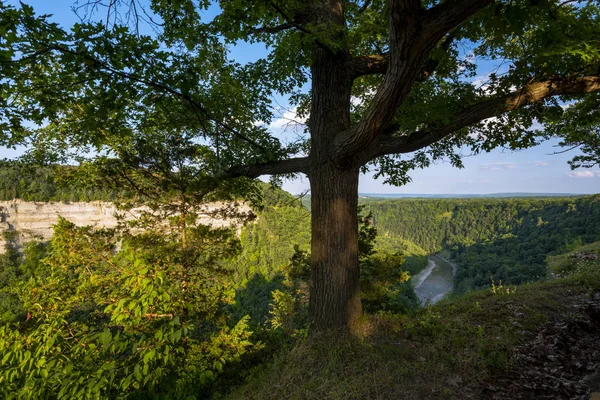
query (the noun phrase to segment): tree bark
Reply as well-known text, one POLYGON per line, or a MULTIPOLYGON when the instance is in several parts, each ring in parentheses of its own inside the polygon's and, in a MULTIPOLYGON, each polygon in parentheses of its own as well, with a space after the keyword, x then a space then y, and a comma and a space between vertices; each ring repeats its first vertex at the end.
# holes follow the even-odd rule
MULTIPOLYGON (((330 153, 331 145, 339 134, 350 127, 350 103, 353 74, 351 63, 352 58, 347 48, 332 52, 315 45, 311 69, 312 81, 312 95, 309 125, 311 137, 309 177, 311 185, 312 233, 311 279, 309 307, 309 320, 311 331, 320 331, 330 328, 351 327, 361 314, 358 255, 358 230, 357 211, 359 168, 358 164, 340 165, 333 160, 330 153)), ((315 11, 315 23, 338 25, 340 34, 338 38, 342 44, 345 25, 343 2, 336 0, 322 1, 315 11)))
POLYGON ((358 224, 357 217, 359 168, 340 169, 330 164, 324 164, 311 176, 312 239, 312 250, 309 316, 312 330, 321 331, 326 329, 343 327, 351 328, 362 314, 360 295, 360 278, 358 254, 358 224))

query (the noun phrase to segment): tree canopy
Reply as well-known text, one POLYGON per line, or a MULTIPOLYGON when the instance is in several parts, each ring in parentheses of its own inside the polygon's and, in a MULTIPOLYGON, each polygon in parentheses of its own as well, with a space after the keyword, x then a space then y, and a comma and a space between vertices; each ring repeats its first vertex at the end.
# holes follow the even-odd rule
POLYGON ((455 145, 466 145, 478 152, 505 145, 515 148, 526 147, 552 135, 563 138, 566 145, 587 144, 585 157, 578 157, 575 165, 594 166, 591 156, 597 155, 598 95, 581 96, 598 90, 599 37, 598 6, 594 1, 538 1, 498 2, 480 0, 435 2, 340 1, 311 6, 302 2, 242 1, 220 2, 178 0, 167 3, 156 0, 144 5, 138 1, 84 2, 77 9, 83 21, 65 29, 27 5, 15 8, 2 1, 1 60, 3 145, 26 142, 39 150, 102 148, 155 129, 192 132, 220 154, 214 169, 226 169, 246 163, 248 168, 237 173, 247 175, 307 171, 306 161, 276 162, 306 152, 306 143, 282 144, 264 128, 273 118, 272 95, 287 95, 302 115, 309 116, 313 93, 306 93, 305 84, 311 80, 311 63, 317 51, 343 55, 353 79, 348 130, 331 144, 338 159, 360 152, 360 164, 368 163, 392 183, 405 183, 407 170, 427 164, 427 160, 450 156, 459 165, 455 145), (266 58, 242 65, 229 58, 228 48, 241 41, 266 43, 270 52, 266 58), (482 86, 471 84, 480 60, 496 60, 497 69, 482 86), (408 35, 403 47, 423 47, 418 54, 392 54, 395 35, 408 35), (326 16, 325 8, 337 9, 339 21, 326 16), (405 61, 414 58, 422 62, 409 66, 405 61), (409 78, 409 84, 394 84, 402 78, 409 78), (531 129, 536 120, 544 129, 531 129), (404 21, 411 13, 418 21, 404 21), (254 164, 273 163, 268 167, 254 164))
POLYGON ((359 171, 372 170, 392 184, 407 183, 410 171, 444 158, 461 167, 460 147, 476 153, 502 146, 517 150, 557 136, 565 146, 580 147, 584 152, 573 159, 573 167, 598 165, 600 82, 600 8, 595 1, 510 0, 417 0, 225 1, 161 0, 137 1, 81 1, 76 9, 83 20, 66 29, 27 5, 12 6, 0 0, 0 107, 1 145, 29 144, 34 155, 63 161, 77 154, 118 155, 155 131, 183 138, 181 144, 204 145, 202 172, 218 178, 305 173, 310 178, 312 194, 312 263, 310 319, 317 328, 352 324, 360 314, 358 253, 357 192, 359 171), (305 136, 287 144, 269 132, 266 124, 274 118, 273 96, 285 96, 308 121, 305 136), (231 58, 229 49, 242 41, 267 45, 267 56, 246 64, 231 58), (474 85, 472 80, 484 60, 495 64, 484 85, 474 85))

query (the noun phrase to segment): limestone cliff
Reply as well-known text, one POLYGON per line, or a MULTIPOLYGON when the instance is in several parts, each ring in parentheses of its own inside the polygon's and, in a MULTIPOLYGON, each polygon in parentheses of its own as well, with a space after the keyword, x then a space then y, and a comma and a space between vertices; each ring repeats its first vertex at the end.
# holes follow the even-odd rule
MULTIPOLYGON (((143 208, 133 210, 126 212, 117 209, 112 203, 102 202, 28 202, 16 199, 11 201, 0 201, 0 253, 4 252, 5 246, 4 232, 13 230, 18 233, 16 240, 21 245, 32 240, 40 240, 45 241, 51 238, 53 230, 53 226, 61 216, 78 226, 91 226, 111 228, 116 227, 118 222, 118 216, 121 215, 127 220, 135 218, 143 208)), ((221 209, 224 205, 220 203, 215 203, 204 206, 205 214, 200 217, 199 223, 215 227, 232 226, 238 226, 240 221, 216 215, 211 216, 211 212, 221 209)), ((244 204, 236 208, 237 213, 251 213, 250 208, 244 204)))

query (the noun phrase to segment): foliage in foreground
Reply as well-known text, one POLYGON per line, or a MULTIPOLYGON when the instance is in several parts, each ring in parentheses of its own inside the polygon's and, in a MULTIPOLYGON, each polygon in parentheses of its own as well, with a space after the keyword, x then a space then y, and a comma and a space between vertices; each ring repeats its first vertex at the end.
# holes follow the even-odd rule
POLYGON ((595 242, 589 244, 580 246, 573 250, 563 254, 547 257, 547 264, 554 275, 558 277, 585 277, 589 275, 593 275, 600 264, 600 242, 595 242))
MULTIPOLYGON (((269 311, 274 300, 273 291, 278 290, 286 292, 296 299, 294 309, 301 315, 294 317, 298 321, 306 321, 306 309, 308 298, 308 282, 310 275, 310 214, 299 200, 284 192, 269 189, 262 192, 264 206, 257 214, 256 222, 243 227, 241 234, 242 251, 234 261, 232 278, 239 284, 234 311, 236 316, 250 315, 253 324, 269 326, 269 311)), ((418 301, 408 278, 426 265, 425 253, 398 241, 391 243, 378 235, 370 215, 363 213, 359 215, 359 242, 361 277, 361 297, 367 311, 390 310, 398 312, 407 312, 417 307, 418 301), (418 255, 408 252, 407 249, 418 252, 418 255)), ((301 323, 296 325, 301 331, 305 326, 301 323)))
POLYGON ((113 231, 92 231, 88 228, 78 228, 62 219, 56 227, 47 257, 42 260, 38 272, 14 289, 27 314, 24 322, 6 324, 0 328, 0 393, 3 398, 119 398, 192 398, 202 395, 227 364, 237 362, 243 354, 260 349, 260 344, 252 342, 247 317, 232 325, 221 305, 231 301, 232 292, 223 278, 224 272, 218 263, 236 253, 239 245, 227 230, 212 230, 202 226, 188 229, 189 248, 183 249, 171 234, 148 231, 137 236, 120 237, 113 231))
MULTIPOLYGON (((309 268, 308 244, 310 215, 289 195, 262 186, 263 208, 258 214, 257 221, 242 228, 241 241, 230 230, 209 228, 191 223, 182 226, 178 217, 146 225, 143 234, 134 220, 133 230, 93 230, 88 227, 77 227, 61 218, 50 243, 28 243, 22 256, 10 239, 1 261, 3 266, 0 284, 0 395, 10 398, 176 398, 203 398, 221 393, 234 383, 238 383, 277 350, 306 336, 309 268)), ((417 300, 403 268, 403 254, 379 250, 370 217, 361 217, 361 263, 363 271, 363 298, 369 310, 391 310, 405 312, 417 308, 417 300)))

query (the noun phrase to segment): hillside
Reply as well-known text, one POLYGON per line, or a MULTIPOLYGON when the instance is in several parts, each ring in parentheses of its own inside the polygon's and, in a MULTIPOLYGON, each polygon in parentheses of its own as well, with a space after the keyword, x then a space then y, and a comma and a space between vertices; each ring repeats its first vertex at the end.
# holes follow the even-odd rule
POLYGON ((86 182, 73 174, 77 169, 67 166, 41 166, 25 164, 15 161, 5 161, 0 161, 0 201, 11 201, 15 199, 40 202, 60 201, 65 202, 83 202, 100 201, 111 202, 123 196, 132 196, 132 192, 124 190, 116 191, 108 187, 103 187, 95 183, 86 182))
POLYGON ((470 290, 489 286, 491 281, 518 284, 543 278, 548 274, 544 261, 548 255, 561 253, 582 244, 600 240, 600 195, 581 197, 553 198, 484 199, 374 199, 364 200, 365 210, 372 213, 375 226, 381 236, 392 242, 399 238, 413 243, 430 253, 447 250, 458 267, 454 282, 456 291, 461 293, 470 290))
MULTIPOLYGON (((545 277, 547 272, 544 261, 547 256, 600 239, 600 196, 578 197, 512 198, 397 199, 361 198, 365 215, 372 214, 372 224, 377 230, 376 251, 389 254, 401 251, 404 256, 404 270, 414 275, 427 265, 426 255, 444 250, 457 266, 454 282, 455 293, 486 287, 493 281, 514 284, 534 281, 545 277)), ((21 243, 33 237, 48 238, 59 213, 80 226, 87 224, 112 227, 116 224, 113 207, 107 203, 78 203, 73 201, 126 198, 131 195, 124 191, 118 192, 97 186, 78 186, 74 167, 36 167, 5 161, 0 167, 0 198, 11 199, 1 205, 4 230, 17 229, 21 243), (40 203, 61 200, 53 205, 40 203)), ((288 194, 269 194, 256 222, 246 227, 242 232, 243 253, 237 260, 246 268, 238 268, 240 279, 249 279, 255 274, 272 278, 288 265, 296 245, 300 251, 308 251, 310 240, 310 212, 303 209, 300 204, 306 206, 309 196, 296 200, 288 194)), ((214 225, 215 221, 208 219, 204 221, 214 225)))
MULTIPOLYGON (((89 225, 98 228, 115 228, 120 221, 131 221, 149 213, 167 219, 170 212, 161 212, 146 205, 139 196, 135 196, 133 191, 122 188, 116 189, 114 184, 95 179, 91 180, 84 169, 61 165, 43 166, 24 164, 17 161, 6 161, 0 161, 0 253, 4 252, 6 244, 5 234, 12 231, 11 239, 18 247, 32 241, 49 241, 52 235, 53 227, 58 221, 60 216, 80 227, 89 225), (136 199, 135 204, 131 204, 132 199, 136 199)), ((196 222, 217 228, 233 226, 241 228, 240 216, 252 216, 250 208, 246 203, 235 204, 236 216, 226 211, 234 201, 226 202, 213 200, 193 207, 198 214, 196 222)))
POLYGON ((373 198, 376 199, 386 198, 390 199, 399 198, 449 198, 453 199, 464 198, 510 198, 533 197, 558 197, 577 196, 581 196, 580 194, 568 193, 546 193, 542 192, 538 193, 530 192, 500 192, 498 193, 476 194, 418 194, 410 193, 412 194, 392 193, 359 193, 359 197, 373 198))
MULTIPOLYGON (((85 228, 87 221, 107 226, 109 203, 33 202, 20 199, 6 203, 3 215, 7 245, 0 263, 0 397, 17 398, 13 393, 29 392, 31 398, 191 398, 365 398, 461 398, 574 398, 593 390, 600 358, 595 346, 600 340, 600 277, 598 261, 600 244, 598 196, 537 199, 477 199, 363 200, 359 220, 359 254, 361 277, 361 299, 365 315, 352 333, 310 334, 307 323, 310 267, 310 212, 290 194, 263 185, 257 188, 256 218, 237 231, 187 224, 185 245, 178 218, 172 220, 168 233, 152 224, 142 234, 85 228), (457 291, 438 305, 422 308, 411 280, 440 250, 458 264, 457 291), (16 232, 29 233, 42 228, 44 240, 50 237, 49 226, 54 219, 58 221, 49 243, 30 243, 17 249, 16 232), (104 207, 96 217, 85 216, 89 208, 104 207), (58 219, 57 213, 68 214, 77 224, 58 219), (459 293, 472 288, 485 288, 478 292, 459 293), (540 282, 516 285, 543 278, 540 282)), ((22 197, 40 199, 34 179, 23 184, 22 197)))
POLYGON ((410 315, 380 314, 365 317, 353 336, 339 333, 318 336, 281 352, 265 367, 256 371, 247 384, 236 389, 227 399, 262 399, 266 398, 297 399, 458 399, 473 398, 496 399, 587 399, 589 393, 600 390, 600 353, 596 350, 600 339, 600 242, 550 261, 553 265, 573 272, 564 278, 516 287, 496 287, 443 302, 410 315), (579 263, 583 256, 587 261, 583 264, 579 263))
MULTIPOLYGON (((518 284, 537 280, 547 275, 544 261, 547 256, 568 250, 574 246, 600 240, 600 196, 578 197, 506 198, 402 199, 360 198, 365 214, 372 213, 372 223, 378 232, 376 247, 378 251, 388 253, 402 251, 405 257, 404 269, 415 275, 427 264, 425 255, 445 250, 458 266, 454 279, 454 288, 457 293, 489 286, 491 281, 518 284)), ((22 200, 41 202, 56 201, 66 202, 108 200, 132 196, 124 190, 119 192, 95 185, 82 185, 73 167, 40 167, 24 165, 14 162, 3 162, 0 166, 0 200, 10 200, 4 206, 3 220, 20 231, 23 238, 37 235, 47 239, 57 214, 61 214, 80 225, 84 225, 89 213, 89 224, 113 226, 112 212, 107 212, 109 205, 64 204, 49 206, 18 203, 22 200)), ((309 230, 310 212, 303 211, 299 204, 307 205, 310 199, 309 195, 297 200, 288 194, 270 194, 255 224, 248 226, 242 233, 244 252, 239 261, 247 266, 246 278, 256 273, 272 277, 288 263, 296 245, 303 251, 309 250, 310 236, 309 230)))

